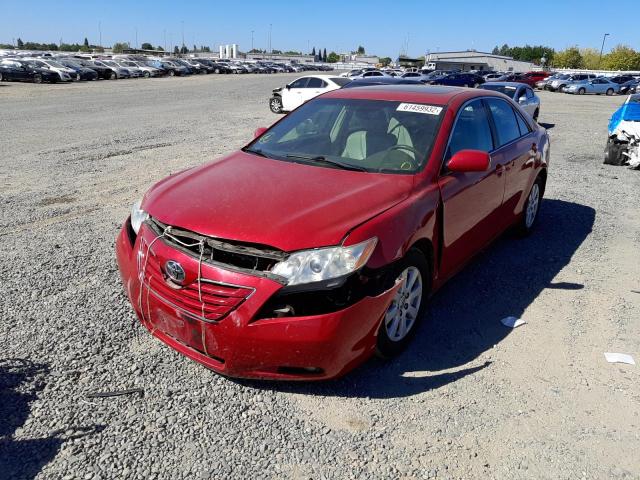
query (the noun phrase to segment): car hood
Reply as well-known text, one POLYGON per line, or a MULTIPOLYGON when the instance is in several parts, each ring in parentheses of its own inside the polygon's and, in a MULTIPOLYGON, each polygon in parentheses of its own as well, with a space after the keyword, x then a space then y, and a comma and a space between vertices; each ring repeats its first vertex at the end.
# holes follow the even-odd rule
POLYGON ((413 175, 376 174, 335 169, 269 159, 239 151, 221 160, 188 170, 162 180, 148 191, 143 201, 142 208, 163 223, 217 238, 266 245, 288 251, 339 244, 350 230, 407 198, 413 187, 413 175))

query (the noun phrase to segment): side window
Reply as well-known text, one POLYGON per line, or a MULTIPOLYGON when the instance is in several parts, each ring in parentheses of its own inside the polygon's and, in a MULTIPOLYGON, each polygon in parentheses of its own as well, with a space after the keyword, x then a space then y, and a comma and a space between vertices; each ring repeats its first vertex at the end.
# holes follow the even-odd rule
POLYGON ((520 137, 520 131, 514 110, 505 102, 499 99, 488 99, 487 101, 496 127, 498 138, 498 146, 502 146, 520 137))
POLYGON ((516 117, 521 136, 527 135, 531 130, 529 126, 519 113, 516 113, 516 117))
POLYGON ((301 78, 291 83, 290 86, 292 88, 305 88, 309 79, 307 78, 301 78))
POLYGON ((319 88, 323 87, 324 82, 319 78, 312 77, 311 79, 310 77, 306 86, 308 88, 319 88))
POLYGON ((451 137, 447 154, 447 160, 456 153, 462 150, 469 149, 479 150, 489 152, 494 149, 488 114, 482 100, 474 100, 466 105, 459 113, 451 137))

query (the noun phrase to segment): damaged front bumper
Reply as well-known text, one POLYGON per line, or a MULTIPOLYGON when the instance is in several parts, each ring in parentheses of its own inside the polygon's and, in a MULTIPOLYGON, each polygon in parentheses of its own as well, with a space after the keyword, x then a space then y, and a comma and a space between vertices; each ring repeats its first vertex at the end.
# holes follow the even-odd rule
POLYGON ((321 304, 312 292, 286 295, 282 284, 267 276, 254 275, 198 260, 187 252, 176 249, 158 237, 149 224, 143 224, 138 235, 134 235, 126 223, 117 239, 116 250, 121 276, 128 296, 141 323, 157 338, 192 359, 224 375, 247 378, 302 380, 316 380, 333 378, 342 375, 370 357, 375 350, 377 332, 383 316, 399 285, 371 287, 367 294, 359 294, 349 299, 321 304), (168 260, 179 262, 187 272, 188 286, 181 287, 168 280, 161 270, 168 260), (194 282, 189 272, 200 272, 194 282))

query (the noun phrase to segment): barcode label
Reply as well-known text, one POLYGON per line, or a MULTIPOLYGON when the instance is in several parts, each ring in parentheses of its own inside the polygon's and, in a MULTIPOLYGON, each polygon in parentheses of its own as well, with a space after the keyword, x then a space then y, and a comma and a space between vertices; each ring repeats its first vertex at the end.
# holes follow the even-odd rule
POLYGON ((405 103, 400 103, 396 110, 399 111, 419 113, 434 115, 439 115, 443 109, 443 107, 434 106, 430 105, 419 104, 405 103))

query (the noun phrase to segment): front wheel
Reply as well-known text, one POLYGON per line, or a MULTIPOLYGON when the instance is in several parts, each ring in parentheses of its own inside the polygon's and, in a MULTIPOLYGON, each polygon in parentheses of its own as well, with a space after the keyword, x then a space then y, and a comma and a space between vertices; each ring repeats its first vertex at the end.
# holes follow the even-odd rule
POLYGON ((584 95, 586 92, 587 91, 583 88, 581 88, 578 90, 578 94, 580 95, 584 95))
POLYGON ((614 94, 614 90, 612 88, 608 88, 610 89, 607 89, 606 94, 608 96, 612 96, 614 94))
POLYGON ((269 102, 270 110, 274 113, 278 114, 282 113, 283 106, 281 97, 272 97, 269 102))
POLYGON ((604 164, 620 166, 624 164, 626 160, 626 156, 624 154, 627 150, 627 144, 618 143, 609 139, 608 140, 604 154, 604 164))
POLYGON ((384 315, 378 331, 376 350, 377 355, 383 358, 391 358, 397 355, 406 348, 415 333, 418 323, 425 313, 427 302, 427 296, 430 289, 430 280, 428 263, 423 253, 416 249, 411 249, 397 265, 394 270, 397 280, 401 284, 396 294, 384 315))
POLYGON ((42 83, 42 79, 41 75, 38 74, 33 77, 33 82, 37 84, 38 84, 42 83))
POLYGON ((112 71, 109 76, 110 81, 111 80, 116 80, 117 78, 117 73, 112 71))
POLYGON ((143 74, 145 78, 149 78, 150 76, 150 72, 146 71, 143 74))
POLYGON ((542 199, 544 187, 544 181, 539 175, 532 186, 524 206, 524 209, 522 217, 518 225, 518 233, 523 236, 527 236, 532 232, 538 217, 539 209, 542 199))

